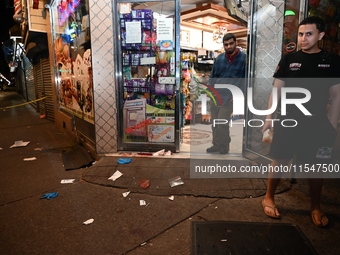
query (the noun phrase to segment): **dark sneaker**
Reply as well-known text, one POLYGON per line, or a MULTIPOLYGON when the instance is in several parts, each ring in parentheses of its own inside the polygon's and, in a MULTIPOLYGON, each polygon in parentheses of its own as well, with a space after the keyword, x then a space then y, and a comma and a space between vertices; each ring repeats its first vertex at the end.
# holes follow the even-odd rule
POLYGON ((224 147, 219 149, 219 153, 222 154, 227 154, 229 151, 229 145, 228 147, 224 147))
POLYGON ((220 151, 220 147, 215 145, 214 145, 211 147, 206 149, 206 152, 211 153, 215 152, 219 152, 220 151))

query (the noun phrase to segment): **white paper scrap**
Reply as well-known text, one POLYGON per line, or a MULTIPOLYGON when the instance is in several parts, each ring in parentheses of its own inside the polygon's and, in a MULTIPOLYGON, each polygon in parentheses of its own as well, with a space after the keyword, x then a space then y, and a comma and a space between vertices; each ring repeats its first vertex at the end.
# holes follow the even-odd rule
POLYGON ((118 169, 112 176, 107 179, 110 180, 115 181, 116 180, 123 175, 118 169))
POLYGON ((146 201, 144 200, 139 200, 140 204, 140 206, 146 206, 146 201))
POLYGON ((170 196, 169 199, 169 200, 173 201, 174 200, 174 196, 170 196))
POLYGON ((88 225, 94 222, 94 219, 90 219, 84 222, 83 223, 84 225, 88 225))
POLYGON ((9 148, 23 147, 27 146, 30 142, 31 141, 25 142, 22 141, 24 140, 18 140, 20 141, 15 141, 14 144, 9 148))
POLYGON ((163 149, 158 151, 154 153, 153 152, 153 156, 164 156, 165 150, 166 149, 163 149))
POLYGON ((75 179, 63 179, 63 181, 62 179, 60 183, 65 184, 74 183, 75 179))
POLYGON ((0 150, 4 150, 1 148, 0 146, 0 150))
POLYGON ((127 197, 130 193, 130 191, 122 193, 123 197, 127 197))
POLYGON ((30 158, 25 158, 22 160, 27 161, 33 161, 37 159, 36 157, 32 157, 30 158))

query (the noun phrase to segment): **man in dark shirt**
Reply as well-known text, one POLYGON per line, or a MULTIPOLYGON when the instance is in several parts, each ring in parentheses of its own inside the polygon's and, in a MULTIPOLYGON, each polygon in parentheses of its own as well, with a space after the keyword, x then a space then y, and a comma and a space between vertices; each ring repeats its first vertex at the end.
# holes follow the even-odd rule
MULTIPOLYGON (((308 17, 300 23, 298 31, 298 43, 301 49, 300 51, 287 55, 282 58, 274 75, 274 88, 278 89, 279 99, 281 96, 281 89, 284 87, 298 87, 307 89, 311 95, 310 100, 303 105, 309 111, 309 115, 303 114, 301 110, 294 105, 288 105, 285 116, 278 115, 278 119, 295 119, 298 124, 294 127, 285 127, 275 121, 273 141, 270 150, 270 154, 273 159, 271 166, 287 166, 293 157, 299 163, 317 164, 324 163, 329 164, 333 147, 337 133, 336 129, 340 112, 340 86, 339 82, 340 72, 340 57, 320 49, 317 43, 323 38, 325 25, 322 19, 318 17, 308 17), (331 104, 329 115, 327 109, 330 98, 331 104)), ((322 227, 328 225, 328 219, 324 212, 321 210, 320 201, 323 179, 319 177, 315 178, 308 176, 309 182, 311 201, 311 216, 314 224, 322 227)), ((262 201, 262 205, 266 215, 273 218, 279 218, 280 214, 274 203, 274 194, 282 173, 278 173, 270 172, 268 178, 268 183, 266 195, 262 201)), ((266 122, 262 129, 263 133, 266 129, 271 128, 273 118, 271 114, 266 116, 266 122)), ((273 95, 271 94, 268 105, 268 109, 271 108, 273 101, 273 95)), ((291 94, 291 98, 296 99, 301 98, 301 94, 291 94)))
MULTIPOLYGON (((235 34, 229 33, 223 36, 223 42, 225 53, 220 54, 215 60, 209 80, 209 85, 214 86, 216 84, 230 84, 238 86, 243 90, 245 85, 244 80, 245 76, 246 54, 240 51, 237 47, 235 34)), ((218 152, 221 154, 225 154, 229 152, 229 144, 231 140, 229 132, 229 124, 222 124, 218 125, 212 126, 213 136, 213 146, 205 150, 209 153, 218 152)), ((227 89, 216 89, 222 101, 222 105, 215 105, 212 103, 210 107, 211 115, 212 119, 221 119, 230 121, 230 116, 233 111, 231 92, 227 89)))

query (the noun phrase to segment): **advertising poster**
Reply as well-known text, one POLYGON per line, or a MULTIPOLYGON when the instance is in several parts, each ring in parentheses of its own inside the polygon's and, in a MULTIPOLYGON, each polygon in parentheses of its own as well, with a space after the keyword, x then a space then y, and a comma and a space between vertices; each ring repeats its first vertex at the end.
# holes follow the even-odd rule
POLYGON ((57 96, 58 108, 66 112, 74 115, 90 123, 94 123, 93 85, 92 80, 91 46, 90 41, 90 34, 88 12, 88 2, 83 0, 81 1, 66 0, 62 1, 56 1, 57 6, 54 17, 55 31, 54 47, 55 61, 57 73, 57 96))
POLYGON ((82 56, 78 54, 74 60, 70 57, 69 50, 69 45, 64 43, 62 37, 60 37, 55 40, 55 49, 57 69, 59 76, 59 82, 57 86, 58 107, 91 123, 94 123, 93 94, 92 77, 91 54, 91 49, 86 50, 82 56))
POLYGON ((146 103, 146 98, 130 100, 125 101, 123 114, 124 122, 124 142, 137 142, 166 143, 168 142, 173 143, 175 140, 175 125, 174 127, 175 119, 175 112, 172 110, 166 110, 151 106, 146 103))

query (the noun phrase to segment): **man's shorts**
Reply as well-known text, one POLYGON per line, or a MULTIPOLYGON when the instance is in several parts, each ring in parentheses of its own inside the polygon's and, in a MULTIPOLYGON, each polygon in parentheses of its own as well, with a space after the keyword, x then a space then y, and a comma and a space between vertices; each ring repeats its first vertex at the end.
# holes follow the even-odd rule
MULTIPOLYGON (((296 161, 303 163, 307 162, 310 163, 323 163, 330 161, 333 147, 336 139, 337 133, 336 129, 332 126, 327 117, 319 118, 321 117, 306 117, 299 120, 295 119, 298 123, 296 127, 283 127, 279 121, 275 122, 274 127, 273 141, 272 142, 269 155, 274 159, 291 159, 295 156, 296 161)), ((286 125, 294 126, 285 121, 286 125)))

